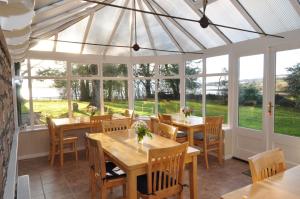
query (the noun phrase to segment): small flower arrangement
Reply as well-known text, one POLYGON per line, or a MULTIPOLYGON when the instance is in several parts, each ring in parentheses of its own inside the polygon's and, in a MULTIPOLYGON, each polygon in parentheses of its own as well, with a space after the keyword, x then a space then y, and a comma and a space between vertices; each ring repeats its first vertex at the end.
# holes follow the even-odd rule
POLYGON ((89 105, 88 107, 87 105, 87 112, 89 112, 91 116, 94 116, 98 109, 97 107, 89 105))
POLYGON ((193 111, 191 108, 187 107, 183 107, 182 110, 182 111, 185 116, 186 117, 191 115, 193 111))
POLYGON ((152 134, 149 129, 147 124, 143 121, 138 121, 134 123, 133 123, 131 127, 131 128, 135 130, 135 132, 137 135, 138 141, 139 143, 143 140, 144 136, 148 136, 148 137, 152 138, 152 134))

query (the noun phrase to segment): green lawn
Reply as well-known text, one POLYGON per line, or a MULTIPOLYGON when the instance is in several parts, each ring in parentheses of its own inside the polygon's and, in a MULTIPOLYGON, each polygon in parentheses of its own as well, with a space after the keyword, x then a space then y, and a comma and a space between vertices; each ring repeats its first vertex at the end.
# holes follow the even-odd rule
MULTIPOLYGON (((276 132, 289 135, 300 136, 300 110, 284 107, 275 107, 275 124, 274 128, 276 132)), ((45 123, 45 117, 49 115, 56 118, 68 116, 68 105, 67 100, 57 100, 59 101, 51 100, 33 100, 33 110, 40 115, 40 122, 45 123)), ((239 107, 239 126, 258 130, 262 129, 262 111, 260 107, 244 106, 239 107)), ((155 104, 154 100, 150 100, 146 101, 135 101, 135 113, 139 115, 153 115, 155 111, 155 104)), ((213 104, 208 101, 206 108, 207 115, 224 115, 224 122, 227 123, 227 105, 213 104)), ((105 112, 110 113, 123 113, 124 109, 128 108, 128 101, 117 101, 113 102, 105 102, 105 112)), ((174 113, 179 112, 180 108, 179 101, 170 101, 164 100, 159 102, 159 108, 160 112, 174 113)), ((80 101, 71 101, 78 103, 79 111, 73 113, 74 116, 89 115, 86 108, 89 103, 80 101)), ((200 102, 190 101, 186 104, 194 109, 194 115, 201 116, 201 106, 200 102)), ((22 107, 22 113, 28 113, 29 107, 29 102, 25 102, 22 107)))

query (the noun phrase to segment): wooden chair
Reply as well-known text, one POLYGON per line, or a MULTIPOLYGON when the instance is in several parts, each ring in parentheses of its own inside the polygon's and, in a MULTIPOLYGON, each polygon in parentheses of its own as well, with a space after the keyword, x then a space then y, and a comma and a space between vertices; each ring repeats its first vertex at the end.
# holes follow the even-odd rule
POLYGON ((102 121, 102 132, 105 133, 121 131, 127 131, 130 127, 131 123, 130 119, 126 118, 127 119, 116 119, 109 121, 102 121))
POLYGON ((137 180, 138 198, 143 197, 141 198, 151 199, 166 198, 172 196, 176 196, 179 198, 183 198, 182 192, 183 190, 183 176, 185 155, 186 155, 188 145, 189 144, 185 143, 178 146, 168 148, 152 149, 149 150, 148 159, 148 166, 146 175, 138 176, 137 180))
MULTIPOLYGON (((159 122, 161 123, 170 124, 168 125, 173 125, 172 115, 171 117, 171 115, 163 114, 158 113, 159 122)), ((183 143, 188 141, 187 132, 179 130, 177 132, 176 141, 180 143, 183 143)))
MULTIPOLYGON (((48 158, 52 166, 54 163, 55 155, 60 154, 59 147, 60 142, 59 138, 56 133, 54 125, 51 118, 48 117, 46 118, 48 129, 50 141, 49 139, 50 146, 49 144, 49 154, 48 158)), ((77 145, 78 137, 74 136, 63 137, 63 145, 70 145, 72 148, 71 152, 73 152, 75 156, 76 162, 78 159, 77 145)), ((61 129, 61 131, 64 131, 68 129, 66 129, 61 129)))
POLYGON ((129 109, 125 109, 124 114, 125 117, 129 117, 130 119, 130 126, 134 121, 134 110, 129 109))
POLYGON ((171 125, 170 125, 163 123, 159 123, 158 133, 160 136, 168 138, 173 140, 176 141, 177 132, 177 128, 171 125))
MULTIPOLYGON (((91 116, 90 119, 90 133, 97 133, 102 132, 102 121, 105 120, 112 120, 112 115, 108 114, 109 115, 105 115, 91 116)), ((88 152, 89 154, 87 143, 87 139, 85 139, 85 147, 86 155, 86 159, 88 159, 88 152)))
POLYGON ((108 121, 112 120, 112 115, 101 115, 97 116, 91 116, 90 119, 90 133, 101 132, 102 132, 102 121, 105 120, 110 120, 108 121))
POLYGON ((260 181, 264 179, 272 176, 278 173, 282 172, 286 170, 286 166, 285 161, 284 154, 282 150, 278 148, 271 150, 261 153, 258 154, 249 158, 249 164, 253 183, 260 181))
POLYGON ((89 155, 90 182, 91 196, 95 199, 97 190, 100 190, 101 199, 107 198, 107 191, 112 188, 118 186, 123 186, 123 197, 126 198, 126 174, 112 162, 106 161, 104 155, 102 146, 100 142, 91 138, 87 132, 86 137, 88 141, 89 155))
POLYGON ((212 117, 206 117, 205 120, 204 131, 203 133, 199 132, 194 134, 194 145, 201 147, 203 150, 207 169, 208 167, 209 169, 208 158, 208 152, 213 151, 217 151, 217 156, 220 164, 222 164, 224 159, 223 148, 224 143, 223 136, 222 123, 223 125, 223 117, 221 116, 216 116, 212 117))

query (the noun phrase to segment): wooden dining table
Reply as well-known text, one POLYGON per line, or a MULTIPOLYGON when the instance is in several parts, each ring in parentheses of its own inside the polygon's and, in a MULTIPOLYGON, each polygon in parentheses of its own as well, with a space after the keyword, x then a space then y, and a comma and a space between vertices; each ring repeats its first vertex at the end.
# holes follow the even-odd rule
MULTIPOLYGON (((195 116, 191 116, 185 117, 181 114, 170 114, 172 117, 172 124, 180 129, 186 129, 188 136, 189 145, 192 146, 194 145, 194 132, 198 132, 202 131, 203 133, 204 125, 204 119, 203 117, 195 116)), ((152 116, 152 119, 157 120, 159 119, 156 116, 152 116)))
MULTIPOLYGON (((169 139, 153 134, 153 138, 146 137, 142 144, 138 144, 136 135, 131 128, 130 130, 124 132, 112 133, 108 134, 106 133, 101 133, 91 134, 92 138, 100 141, 102 145, 104 151, 107 156, 118 165, 121 169, 125 171, 127 176, 127 197, 130 199, 137 199, 137 176, 142 175, 147 173, 148 153, 149 149, 170 147, 175 146, 180 144, 169 139)), ((190 198, 194 199, 198 198, 197 181, 197 157, 201 152, 197 149, 192 147, 188 147, 185 163, 189 166, 189 174, 190 198)))
POLYGON ((259 182, 257 182, 239 189, 226 194, 221 197, 223 199, 269 199, 267 198, 274 199, 300 199, 300 165, 290 169, 259 182))
MULTIPOLYGON (((63 141, 64 133, 68 131, 82 129, 86 129, 90 128, 90 117, 84 116, 82 117, 74 117, 62 118, 52 119, 53 123, 54 123, 55 129, 58 135, 59 139, 59 143, 60 159, 60 165, 63 166, 64 162, 64 152, 63 141)), ((114 114, 112 118, 115 119, 116 119, 129 118, 118 114, 114 114)))

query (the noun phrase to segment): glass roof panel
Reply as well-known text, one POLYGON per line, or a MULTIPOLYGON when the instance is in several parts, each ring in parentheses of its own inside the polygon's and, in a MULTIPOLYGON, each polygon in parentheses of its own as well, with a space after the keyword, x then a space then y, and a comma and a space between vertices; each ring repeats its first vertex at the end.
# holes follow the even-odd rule
MULTIPOLYGON (((178 50, 176 46, 171 39, 168 34, 161 25, 154 15, 146 14, 145 15, 145 20, 146 20, 150 31, 153 38, 154 43, 154 47, 157 49, 166 50, 178 50)), ((144 3, 142 4, 143 10, 150 11, 149 7, 144 3)), ((161 52, 157 51, 157 53, 158 55, 165 54, 165 52, 161 52)))
POLYGON ((261 27, 266 33, 274 34, 294 30, 300 28, 300 16, 294 8, 289 0, 240 0, 240 2, 254 19, 261 27))
MULTIPOLYGON (((106 42, 107 42, 120 13, 121 9, 106 6, 101 9, 96 12, 95 12, 89 33, 87 38, 87 42, 92 43, 106 44, 106 42)), ((85 45, 84 49, 84 53, 93 54, 95 54, 100 53, 103 48, 104 47, 99 46, 85 45)), ((118 5, 123 5, 123 1, 121 0, 117 0, 113 2, 113 4, 118 5)))
POLYGON ((55 39, 53 35, 52 37, 48 38, 48 40, 44 39, 46 40, 42 40, 36 42, 38 43, 29 49, 31 50, 42 51, 53 51, 54 47, 54 41, 51 41, 55 39))
MULTIPOLYGON (((230 1, 226 0, 219 0, 214 2, 207 5, 206 14, 208 17, 212 22, 217 24, 230 26, 238 28, 250 30, 255 31, 252 27, 242 15, 230 1)), ((244 32, 225 28, 220 28, 218 27, 230 40, 234 42, 238 42, 259 37, 259 35, 257 34, 244 32)))
MULTIPOLYGON (((84 35, 89 17, 87 17, 85 18, 79 22, 71 26, 58 34, 58 40, 70 41, 75 42, 82 42, 83 40, 84 35)), ((82 44, 67 43, 57 42, 56 51, 59 52, 78 53, 80 53, 82 44)))
MULTIPOLYGON (((199 24, 200 23, 180 20, 175 20, 182 26, 190 33, 207 48, 217 47, 218 46, 225 45, 225 42, 209 27, 205 29, 201 28, 199 24)), ((198 20, 201 18, 182 0, 152 0, 158 3, 169 15, 175 16, 192 19, 198 20)))

